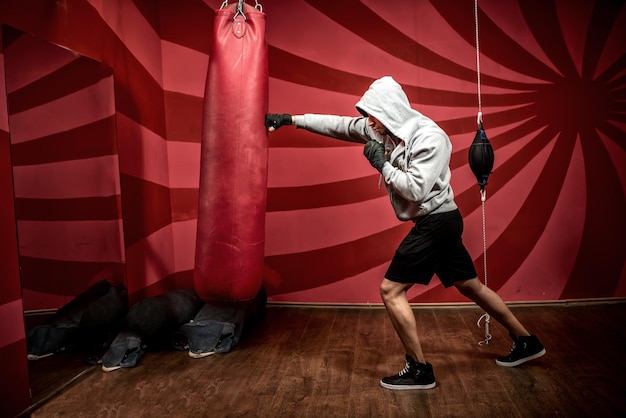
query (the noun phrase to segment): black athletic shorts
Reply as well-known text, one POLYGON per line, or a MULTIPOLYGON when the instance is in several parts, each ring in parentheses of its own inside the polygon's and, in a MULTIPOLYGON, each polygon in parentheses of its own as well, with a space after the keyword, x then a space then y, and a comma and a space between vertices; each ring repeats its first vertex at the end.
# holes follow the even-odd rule
POLYGON ((415 225, 400 244, 394 255, 385 277, 390 280, 403 283, 417 283, 427 285, 436 273, 445 287, 451 287, 454 282, 476 278, 477 274, 471 257, 462 242, 463 222, 462 217, 458 209, 450 212, 429 215, 416 221, 415 225))

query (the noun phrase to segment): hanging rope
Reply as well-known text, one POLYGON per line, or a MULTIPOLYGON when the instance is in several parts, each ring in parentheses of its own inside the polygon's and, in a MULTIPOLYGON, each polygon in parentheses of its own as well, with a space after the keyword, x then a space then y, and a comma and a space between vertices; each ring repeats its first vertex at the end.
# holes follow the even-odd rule
MULTIPOLYGON (((474 12, 475 34, 476 56, 477 80, 478 111, 477 118, 477 122, 479 130, 483 130, 482 109, 481 84, 480 57, 479 32, 478 7, 478 0, 474 0, 474 12)), ((486 196, 486 192, 482 184, 480 192, 481 196, 482 222, 483 242, 483 251, 484 283, 486 287, 488 285, 487 264, 487 251, 486 228, 485 206, 486 196)), ((477 321, 477 326, 480 327, 483 319, 485 323, 485 339, 477 343, 480 345, 489 344, 492 338, 489 330, 490 316, 488 313, 484 313, 477 321)))
MULTIPOLYGON (((485 286, 488 286, 487 263, 487 251, 486 228, 485 203, 486 197, 486 192, 483 188, 480 192, 481 194, 482 223, 483 241, 483 250, 484 282, 485 286)), ((480 327, 480 324, 483 319, 485 320, 485 339, 477 343, 480 345, 489 344, 492 338, 489 328, 490 316, 488 313, 484 313, 477 321, 477 326, 480 327)))
POLYGON ((482 108, 481 85, 480 55, 479 35, 478 14, 478 0, 474 0, 474 12, 475 34, 476 56, 477 80, 478 111, 477 120, 477 124, 482 128, 482 108))

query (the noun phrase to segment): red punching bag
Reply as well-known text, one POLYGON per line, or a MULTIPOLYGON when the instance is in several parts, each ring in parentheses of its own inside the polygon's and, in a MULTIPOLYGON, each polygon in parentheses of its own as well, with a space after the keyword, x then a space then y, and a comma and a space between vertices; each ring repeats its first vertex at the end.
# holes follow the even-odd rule
POLYGON ((262 11, 239 0, 216 11, 204 100, 197 234, 194 277, 194 289, 204 301, 243 301, 255 298, 261 287, 264 258, 265 217, 267 189, 268 137, 264 122, 268 107, 268 65, 265 32, 265 16, 262 11))

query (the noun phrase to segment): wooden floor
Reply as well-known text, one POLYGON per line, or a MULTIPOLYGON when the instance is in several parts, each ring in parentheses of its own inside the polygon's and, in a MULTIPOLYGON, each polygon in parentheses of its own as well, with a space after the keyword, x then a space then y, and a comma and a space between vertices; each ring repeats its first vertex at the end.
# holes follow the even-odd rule
POLYGON ((475 324, 483 312, 476 307, 416 308, 415 312, 427 359, 433 364, 437 381, 436 389, 421 391, 389 391, 378 386, 380 377, 398 372, 404 367, 403 351, 384 310, 379 308, 322 308, 269 306, 263 323, 247 336, 229 353, 193 360, 184 352, 168 351, 148 352, 136 367, 105 373, 96 366, 55 397, 31 412, 34 417, 438 417, 626 417, 626 303, 576 304, 512 308, 520 320, 540 337, 547 349, 547 356, 517 368, 495 366, 494 357, 508 353, 512 344, 498 323, 491 321, 492 343, 478 346, 485 332, 475 324))

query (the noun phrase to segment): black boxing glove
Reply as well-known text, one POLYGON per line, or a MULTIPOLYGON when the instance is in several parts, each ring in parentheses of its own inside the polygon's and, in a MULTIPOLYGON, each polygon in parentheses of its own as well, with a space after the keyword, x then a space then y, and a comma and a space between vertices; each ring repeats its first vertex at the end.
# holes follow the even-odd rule
POLYGON ((271 130, 275 130, 279 128, 284 125, 292 125, 292 115, 288 114, 267 114, 265 120, 265 125, 267 129, 274 128, 271 130))
POLYGON ((378 171, 382 173, 383 166, 386 161, 385 154, 385 149, 382 143, 375 140, 371 140, 366 143, 363 152, 365 156, 369 161, 372 166, 378 171))

